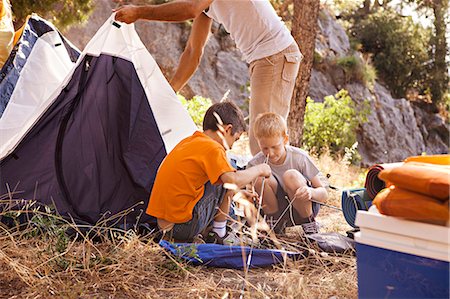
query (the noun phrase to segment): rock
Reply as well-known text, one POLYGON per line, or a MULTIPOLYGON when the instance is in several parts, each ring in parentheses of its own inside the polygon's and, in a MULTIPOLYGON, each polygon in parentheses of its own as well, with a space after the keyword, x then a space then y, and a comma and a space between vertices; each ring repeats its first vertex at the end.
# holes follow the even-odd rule
POLYGON ((330 57, 339 56, 346 56, 350 49, 350 45, 348 37, 343 27, 340 25, 326 8, 324 8, 319 12, 318 25, 318 32, 316 40, 316 50, 323 56, 332 56, 330 57))
POLYGON ((436 113, 435 112, 434 105, 428 104, 421 102, 411 102, 420 130, 424 138, 425 142, 425 148, 424 152, 428 154, 432 153, 437 154, 441 154, 448 153, 449 143, 449 128, 442 116, 436 113))
POLYGON ((425 149, 423 137, 420 131, 414 115, 414 111, 410 104, 410 102, 404 99, 393 99, 387 89, 378 83, 375 83, 373 94, 366 88, 359 84, 350 84, 345 87, 356 102, 360 102, 366 99, 370 102, 371 112, 368 118, 368 122, 363 124, 357 137, 359 146, 358 149, 364 165, 369 166, 370 164, 403 161, 407 156, 420 155, 425 149))
POLYGON ((325 96, 332 95, 336 94, 339 90, 332 84, 333 80, 327 75, 320 71, 313 69, 311 74, 310 85, 310 90, 309 94, 312 99, 317 102, 323 102, 325 96))

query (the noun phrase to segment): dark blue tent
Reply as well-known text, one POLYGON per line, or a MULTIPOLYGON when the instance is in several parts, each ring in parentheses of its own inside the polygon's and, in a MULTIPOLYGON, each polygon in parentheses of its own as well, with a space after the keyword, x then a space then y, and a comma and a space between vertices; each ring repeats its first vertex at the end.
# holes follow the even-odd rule
MULTIPOLYGON (((196 127, 162 74, 156 63, 137 36, 133 25, 117 24, 110 18, 92 39, 69 74, 47 99, 41 99, 34 112, 21 120, 25 124, 5 138, 0 149, 0 194, 4 194, 16 186, 20 197, 27 200, 32 199, 47 205, 53 205, 62 216, 69 216, 79 223, 92 224, 126 210, 128 211, 110 219, 109 224, 134 224, 151 220, 145 211, 157 169, 167 153, 183 138, 193 133, 196 127)), ((25 86, 18 83, 13 90, 26 89, 32 94, 34 86, 25 86)), ((10 132, 6 122, 2 123, 4 115, 0 120, 0 131, 10 132)), ((20 118, 20 107, 11 107, 11 113, 15 113, 20 118)), ((12 67, 5 65, 4 71, 12 67)), ((72 51, 65 51, 70 56, 72 51)), ((21 98, 25 103, 28 99, 21 98)))

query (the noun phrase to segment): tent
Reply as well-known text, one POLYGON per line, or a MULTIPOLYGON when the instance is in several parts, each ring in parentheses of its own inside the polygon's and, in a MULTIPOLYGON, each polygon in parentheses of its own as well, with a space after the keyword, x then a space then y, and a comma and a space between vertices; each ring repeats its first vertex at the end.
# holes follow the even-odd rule
MULTIPOLYGON (((79 57, 75 65, 71 66, 76 50, 46 22, 36 17, 30 19, 29 30, 25 30, 23 37, 36 41, 28 56, 19 58, 25 60, 22 70, 10 70, 14 52, 1 73, 17 79, 14 87, 0 85, 2 98, 8 99, 5 90, 13 90, 8 102, 2 99, 6 107, 0 120, 0 194, 5 194, 14 189, 20 192, 18 196, 24 199, 33 199, 46 205, 53 205, 61 215, 69 217, 78 223, 93 225, 114 215, 107 224, 131 225, 151 221, 151 217, 144 213, 158 167, 168 152, 182 139, 190 135, 196 130, 196 126, 179 101, 154 60, 139 38, 133 25, 117 24, 111 16, 91 40, 79 57), (39 31, 40 26, 47 28, 39 31)), ((12 51, 20 50, 20 45, 12 51)))
POLYGON ((73 67, 79 55, 79 50, 63 37, 52 24, 35 15, 29 17, 23 28, 21 36, 11 53, 0 73, 0 157, 4 157, 14 144, 22 137, 24 133, 43 111, 51 95, 61 84, 73 67))

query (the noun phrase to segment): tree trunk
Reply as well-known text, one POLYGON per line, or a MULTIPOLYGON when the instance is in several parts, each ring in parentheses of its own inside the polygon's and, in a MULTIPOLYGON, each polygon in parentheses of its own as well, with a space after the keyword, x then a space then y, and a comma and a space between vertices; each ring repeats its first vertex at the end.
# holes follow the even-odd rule
POLYGON ((371 7, 371 0, 364 0, 363 10, 365 15, 368 15, 370 13, 371 7))
POLYGON ((293 94, 288 121, 289 134, 290 138, 290 143, 295 146, 301 146, 304 120, 304 116, 306 104, 306 99, 309 93, 309 84, 313 63, 319 8, 320 4, 320 0, 294 0, 294 14, 292 24, 292 33, 303 55, 303 59, 300 65, 299 72, 293 94))
POLYGON ((433 61, 432 76, 433 78, 431 86, 432 101, 436 104, 442 100, 444 94, 448 88, 449 79, 447 71, 446 56, 447 52, 446 31, 446 24, 445 17, 448 7, 448 0, 434 0, 432 5, 434 16, 434 34, 432 42, 433 46, 433 61))

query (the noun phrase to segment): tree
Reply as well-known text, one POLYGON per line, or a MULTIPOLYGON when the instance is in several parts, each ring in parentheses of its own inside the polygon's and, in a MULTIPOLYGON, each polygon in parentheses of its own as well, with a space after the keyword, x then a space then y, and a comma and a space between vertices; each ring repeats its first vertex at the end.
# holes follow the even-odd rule
POLYGON ((294 14, 292 22, 292 33, 295 39, 298 44, 303 55, 303 59, 301 63, 292 98, 288 123, 290 139, 290 143, 295 146, 301 146, 302 140, 303 129, 306 101, 309 91, 309 87, 314 55, 320 0, 294 0, 294 14))
POLYGON ((448 92, 449 77, 448 74, 448 67, 446 61, 446 57, 448 53, 448 47, 446 39, 446 33, 448 18, 448 14, 449 4, 448 0, 403 0, 402 3, 416 3, 418 7, 417 8, 422 11, 427 11, 431 10, 434 17, 433 24, 433 35, 430 41, 431 47, 432 48, 430 56, 432 63, 430 81, 431 94, 433 103, 437 104, 442 101, 446 91, 448 92))
POLYGON ((14 23, 16 29, 22 25, 25 21, 26 17, 32 13, 35 13, 46 19, 50 20, 58 29, 62 30, 73 24, 79 23, 85 21, 88 17, 93 8, 94 0, 70 0, 66 1, 56 0, 42 0, 38 1, 18 0, 13 0, 12 5, 13 13, 15 18, 14 23))
POLYGON ((429 87, 427 80, 430 65, 429 52, 429 30, 424 29, 420 24, 416 24, 411 17, 406 17, 400 16, 395 11, 388 9, 379 9, 360 20, 351 28, 351 34, 357 38, 361 43, 363 52, 371 53, 373 63, 377 70, 379 75, 383 80, 395 97, 405 97, 408 90, 417 90, 421 93, 429 87))
POLYGON ((448 48, 446 40, 446 16, 448 13, 448 0, 436 0, 431 2, 434 15, 434 34, 431 42, 433 47, 432 55, 433 61, 432 74, 433 80, 431 83, 431 89, 432 99, 434 103, 441 102, 445 93, 448 89, 449 80, 446 59, 448 48))

